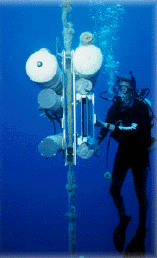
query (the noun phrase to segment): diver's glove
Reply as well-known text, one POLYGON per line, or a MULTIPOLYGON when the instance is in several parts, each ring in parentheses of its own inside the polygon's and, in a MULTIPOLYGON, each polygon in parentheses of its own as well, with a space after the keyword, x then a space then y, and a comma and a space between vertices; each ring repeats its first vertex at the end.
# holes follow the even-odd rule
POLYGON ((95 156, 99 157, 100 155, 100 139, 97 139, 93 147, 94 148, 94 152, 95 156))

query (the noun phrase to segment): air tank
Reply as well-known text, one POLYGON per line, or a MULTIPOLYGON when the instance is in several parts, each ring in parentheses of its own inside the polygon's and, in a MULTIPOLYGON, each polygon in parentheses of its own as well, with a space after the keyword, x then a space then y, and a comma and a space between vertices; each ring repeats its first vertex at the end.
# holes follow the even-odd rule
POLYGON ((50 53, 47 49, 43 48, 38 51, 32 54, 28 59, 26 63, 26 72, 30 79, 40 85, 41 87, 46 88, 50 88, 54 90, 58 95, 61 95, 62 93, 61 73, 56 57, 50 53))

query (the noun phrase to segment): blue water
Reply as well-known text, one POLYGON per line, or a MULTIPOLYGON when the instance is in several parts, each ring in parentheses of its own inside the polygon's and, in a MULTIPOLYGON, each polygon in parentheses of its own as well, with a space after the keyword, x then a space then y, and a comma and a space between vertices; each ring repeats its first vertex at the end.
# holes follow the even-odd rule
MULTIPOLYGON (((30 55, 41 48, 48 48, 54 55, 56 50, 55 43, 56 37, 60 37, 61 45, 63 49, 62 34, 61 9, 59 5, 43 4, 8 4, 0 3, 1 72, 0 76, 1 90, 1 164, 1 214, 2 218, 1 227, 1 254, 8 253, 45 253, 60 254, 68 253, 68 221, 65 215, 68 209, 67 193, 65 188, 68 168, 63 165, 62 154, 58 154, 54 159, 46 160, 39 155, 37 146, 42 139, 53 132, 51 123, 45 118, 39 116, 37 96, 41 89, 30 81, 25 71, 25 63, 30 55)), ((76 252, 83 255, 87 253, 109 255, 113 253, 118 255, 115 249, 112 239, 113 231, 118 223, 118 214, 109 193, 110 181, 104 180, 104 174, 106 167, 107 138, 101 145, 101 154, 100 159, 94 156, 88 160, 77 159, 77 165, 74 169, 76 178, 77 190, 76 202, 77 214, 77 239, 76 252)), ((152 106, 155 106, 154 90, 152 53, 153 49, 153 22, 154 4, 133 5, 124 3, 123 21, 119 29, 119 39, 114 50, 115 59, 119 61, 119 73, 127 74, 131 69, 137 81, 138 88, 148 87, 151 91, 149 98, 152 102, 152 106)), ((127 231, 126 240, 126 245, 135 234, 138 224, 138 205, 134 190, 132 175, 129 171, 122 190, 127 213, 133 217, 127 231)), ((74 4, 72 11, 72 21, 74 25, 75 32, 72 45, 74 49, 78 46, 80 34, 86 30, 93 32, 94 23, 89 14, 89 6, 85 4, 80 5, 74 4)), ((154 151, 150 155, 152 168, 149 174, 147 187, 149 202, 148 225, 149 230, 146 239, 146 250, 148 254, 153 254, 154 234, 154 200, 153 179, 155 174, 154 151)), ((101 74, 94 89, 97 115, 104 119, 108 109, 111 104, 100 99, 98 94, 106 89, 104 75, 101 74)), ((112 139, 109 154, 109 170, 111 171, 117 145, 112 139)), ((99 130, 95 129, 97 135, 99 130)))

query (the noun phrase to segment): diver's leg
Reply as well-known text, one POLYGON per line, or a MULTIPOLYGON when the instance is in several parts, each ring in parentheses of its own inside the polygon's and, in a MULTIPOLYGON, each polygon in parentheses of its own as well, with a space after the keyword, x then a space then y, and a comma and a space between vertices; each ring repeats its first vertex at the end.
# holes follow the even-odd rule
POLYGON ((138 229, 144 231, 146 230, 147 213, 148 211, 148 201, 146 189, 146 186, 148 174, 148 167, 143 167, 139 169, 138 168, 138 172, 136 167, 136 169, 133 168, 132 170, 134 178, 134 182, 136 194, 138 200, 139 210, 139 225, 138 229))
POLYGON ((127 164, 125 164, 119 156, 120 155, 116 155, 115 161, 114 162, 112 176, 112 180, 110 190, 110 195, 112 196, 113 200, 114 203, 116 208, 117 208, 118 212, 120 218, 124 216, 126 214, 124 204, 123 198, 121 194, 121 189, 123 185, 126 175, 128 168, 129 168, 127 164))
POLYGON ((137 256, 138 254, 138 257, 144 257, 145 255, 145 247, 146 227, 147 215, 148 205, 148 201, 146 191, 146 187, 148 172, 148 167, 137 168, 136 166, 136 168, 132 168, 132 170, 134 178, 135 189, 138 200, 139 208, 139 225, 135 235, 131 241, 127 246, 124 255, 124 257, 127 257, 131 255, 137 256))
POLYGON ((126 215, 123 198, 122 199, 121 193, 121 189, 125 179, 127 171, 129 167, 127 163, 121 159, 119 155, 116 155, 115 161, 114 163, 112 177, 112 181, 110 189, 110 193, 113 198, 114 203, 118 211, 119 217, 120 217, 120 221, 117 227, 115 228, 113 236, 113 240, 116 250, 120 252, 120 253, 123 251, 125 242, 125 235, 127 227, 131 219, 131 217, 127 215, 126 215))

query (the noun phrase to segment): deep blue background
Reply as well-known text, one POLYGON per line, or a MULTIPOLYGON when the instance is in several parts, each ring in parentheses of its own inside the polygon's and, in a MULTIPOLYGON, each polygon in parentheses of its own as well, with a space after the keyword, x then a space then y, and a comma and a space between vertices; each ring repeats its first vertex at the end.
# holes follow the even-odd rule
MULTIPOLYGON (((41 89, 29 80, 25 72, 25 63, 30 55, 41 48, 48 48, 54 55, 56 51, 55 44, 56 37, 60 38, 62 50, 62 28, 61 15, 62 11, 59 5, 41 4, 19 5, 15 3, 11 5, 2 3, 0 7, 1 63, 1 118, 1 152, 2 156, 1 167, 1 194, 2 206, 1 253, 15 252, 46 253, 50 252, 59 254, 68 252, 68 222, 65 216, 68 208, 67 192, 65 188, 68 168, 64 166, 61 153, 51 160, 44 160, 38 152, 37 146, 44 137, 52 134, 52 126, 46 118, 39 116, 37 96, 41 89)), ((107 138, 101 145, 101 154, 100 159, 94 156, 88 160, 77 159, 77 165, 74 169, 78 186, 76 199, 77 205, 77 241, 76 252, 83 254, 88 253, 97 254, 101 253, 105 254, 116 253, 112 240, 113 231, 118 223, 118 216, 109 193, 110 181, 106 181, 104 178, 107 143, 107 138)), ((149 98, 154 106, 155 100, 153 93, 153 79, 154 71, 152 59, 153 53, 153 21, 154 5, 136 5, 124 4, 125 14, 123 14, 123 21, 119 31, 120 39, 115 47, 114 52, 116 59, 120 62, 119 73, 127 74, 131 69, 137 81, 138 88, 148 87, 152 90, 149 98)), ((129 171, 122 190, 128 214, 132 216, 132 220, 129 225, 126 237, 127 244, 134 235, 138 225, 138 203, 135 195, 131 171, 129 171)), ((93 32, 93 21, 89 15, 89 6, 74 4, 72 11, 72 19, 75 31, 73 42, 74 49, 78 46, 80 34, 86 30, 93 32)), ((146 249, 147 253, 153 253, 154 203, 155 194, 153 188, 153 180, 155 172, 154 158, 154 152, 150 154, 152 167, 149 175, 147 188, 150 205, 147 225, 149 229, 146 239, 146 249)), ((95 111, 103 120, 111 103, 99 99, 99 92, 106 90, 105 77, 101 75, 94 90, 96 106, 95 111)), ((109 168, 111 171, 117 145, 112 139, 109 154, 109 168)), ((100 132, 96 128, 96 133, 100 132)))

